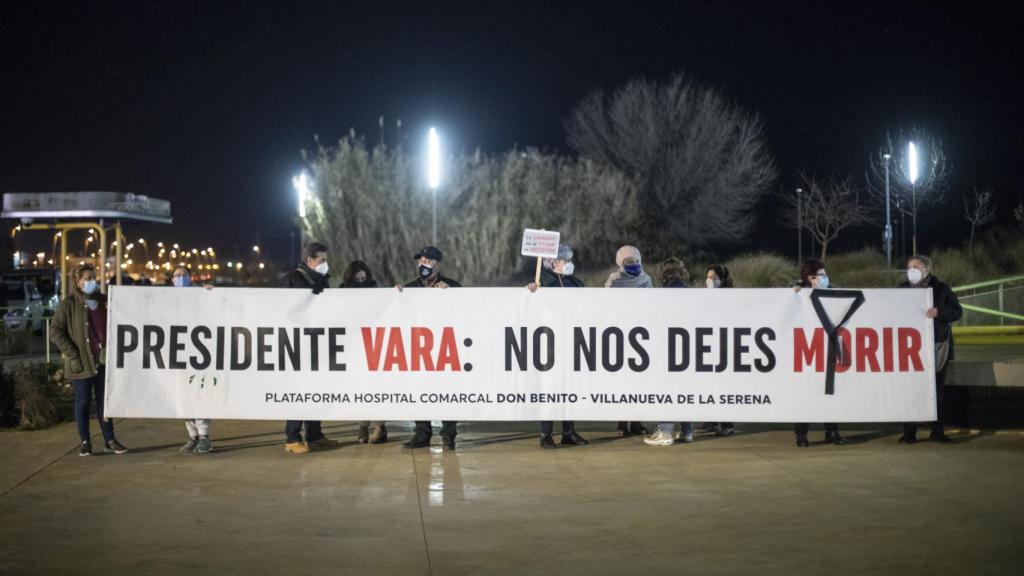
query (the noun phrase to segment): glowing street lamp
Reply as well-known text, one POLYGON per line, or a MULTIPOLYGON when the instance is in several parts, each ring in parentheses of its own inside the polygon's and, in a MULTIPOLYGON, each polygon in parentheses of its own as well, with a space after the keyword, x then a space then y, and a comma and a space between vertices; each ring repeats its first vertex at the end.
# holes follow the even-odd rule
POLYGON ((437 190, 440 184, 442 163, 441 158, 441 145, 439 136, 435 127, 430 127, 428 135, 428 160, 427 167, 428 185, 432 192, 433 199, 432 222, 432 244, 436 246, 437 240, 436 234, 437 228, 437 190))
POLYGON ((298 214, 299 218, 306 218, 305 204, 310 195, 310 186, 309 179, 305 170, 292 178, 292 184, 297 194, 298 206, 298 214))
POLYGON ((916 182, 919 176, 918 169, 918 153, 915 145, 912 141, 908 143, 907 157, 908 167, 908 175, 912 188, 912 251, 914 255, 918 254, 916 231, 916 222, 918 207, 916 196, 916 182))
POLYGON ((891 154, 885 153, 883 157, 885 164, 885 187, 886 199, 885 203, 886 207, 886 221, 883 234, 885 246, 887 262, 888 267, 892 268, 892 232, 890 206, 890 193, 889 166, 891 159, 891 154))

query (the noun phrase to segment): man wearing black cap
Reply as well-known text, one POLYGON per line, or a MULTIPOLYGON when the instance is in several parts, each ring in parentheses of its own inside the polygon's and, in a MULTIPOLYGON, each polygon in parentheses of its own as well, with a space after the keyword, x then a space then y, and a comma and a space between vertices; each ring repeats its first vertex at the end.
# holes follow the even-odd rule
MULTIPOLYGON (((417 279, 404 285, 408 288, 437 288, 462 287, 458 282, 440 274, 440 265, 443 259, 443 254, 439 249, 433 246, 427 246, 421 250, 414 257, 417 261, 417 279)), ((429 446, 433 432, 430 421, 415 421, 414 437, 403 445, 408 448, 417 448, 429 446)), ((445 448, 454 449, 457 432, 457 421, 443 421, 440 434, 445 448)), ((403 286, 397 284, 396 288, 401 291, 403 286)))

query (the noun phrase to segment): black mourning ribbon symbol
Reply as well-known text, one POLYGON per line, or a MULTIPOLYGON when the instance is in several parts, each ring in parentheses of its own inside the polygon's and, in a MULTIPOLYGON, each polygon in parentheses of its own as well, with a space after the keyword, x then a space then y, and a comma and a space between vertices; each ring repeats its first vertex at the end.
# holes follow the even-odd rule
POLYGON ((826 360, 826 372, 825 395, 833 395, 835 386, 835 368, 838 360, 845 365, 844 349, 840 341, 839 330, 849 321, 865 300, 864 292, 857 290, 825 289, 814 289, 810 296, 814 309, 828 337, 826 360), (852 304, 838 324, 833 325, 821 301, 821 298, 854 299, 852 304))

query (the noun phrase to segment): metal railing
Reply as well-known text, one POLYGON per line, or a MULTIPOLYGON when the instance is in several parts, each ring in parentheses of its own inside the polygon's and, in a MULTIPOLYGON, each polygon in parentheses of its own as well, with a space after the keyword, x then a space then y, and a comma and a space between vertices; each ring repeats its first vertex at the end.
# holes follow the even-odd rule
POLYGON ((977 345, 1009 345, 1024 344, 1024 275, 1020 275, 960 286, 951 288, 957 294, 965 313, 959 325, 952 327, 958 344, 977 345))

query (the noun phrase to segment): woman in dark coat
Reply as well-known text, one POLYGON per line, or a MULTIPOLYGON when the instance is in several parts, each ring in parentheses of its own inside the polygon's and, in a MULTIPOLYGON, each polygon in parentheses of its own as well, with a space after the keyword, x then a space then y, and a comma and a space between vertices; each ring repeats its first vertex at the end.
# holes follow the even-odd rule
MULTIPOLYGON (((819 289, 826 289, 832 287, 824 263, 816 259, 809 259, 802 262, 800 279, 790 284, 798 293, 802 288, 819 289)), ((845 445, 846 441, 839 431, 837 423, 828 423, 824 424, 825 432, 825 444, 845 445)), ((794 429, 797 447, 809 447, 809 442, 807 436, 810 424, 806 423, 796 423, 794 429)))
MULTIPOLYGON (((584 287, 584 282, 574 275, 574 265, 571 260, 573 253, 570 247, 566 244, 559 244, 557 258, 542 260, 541 287, 545 288, 584 287)), ((574 421, 562 421, 561 445, 586 445, 590 443, 576 432, 574 421)), ((552 449, 556 447, 553 437, 553 421, 541 421, 542 434, 539 445, 543 448, 552 449)), ((532 282, 526 287, 532 292, 536 291, 538 286, 532 282)))
MULTIPOLYGON (((368 265, 360 260, 353 260, 343 273, 341 288, 373 288, 378 286, 368 265)), ((387 430, 384 422, 360 421, 357 441, 361 444, 379 444, 387 441, 387 430), (370 429, 372 425, 373 429, 372 435, 370 429)))

